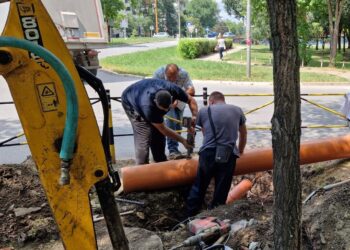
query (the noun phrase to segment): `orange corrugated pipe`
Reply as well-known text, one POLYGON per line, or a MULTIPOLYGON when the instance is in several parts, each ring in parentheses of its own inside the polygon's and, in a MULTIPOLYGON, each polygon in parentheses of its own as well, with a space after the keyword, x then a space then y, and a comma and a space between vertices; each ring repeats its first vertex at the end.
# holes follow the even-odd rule
POLYGON ((229 204, 244 197, 247 193, 252 187, 252 185, 253 185, 251 181, 247 179, 244 179, 237 185, 232 188, 229 192, 227 197, 226 204, 229 204))
MULTIPOLYGON (((190 184, 193 183, 197 171, 198 159, 183 160, 169 161, 151 164, 125 167, 121 169, 122 183, 123 191, 126 192, 152 190, 190 184)), ((301 145, 300 150, 300 164, 306 164, 350 157, 350 135, 346 136, 326 139, 306 142, 301 145)), ((237 160, 237 164, 234 175, 239 175, 256 172, 270 170, 273 166, 272 148, 248 150, 246 153, 237 160)))

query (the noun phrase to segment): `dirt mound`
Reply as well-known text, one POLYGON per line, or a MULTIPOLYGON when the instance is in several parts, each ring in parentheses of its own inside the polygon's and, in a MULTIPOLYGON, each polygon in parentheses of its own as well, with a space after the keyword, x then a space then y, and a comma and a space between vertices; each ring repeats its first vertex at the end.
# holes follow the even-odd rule
MULTIPOLYGON (((27 243, 36 242, 35 247, 42 242, 41 249, 61 249, 60 243, 45 243, 58 237, 58 233, 37 174, 32 161, 28 161, 24 164, 0 166, 0 218, 2 222, 0 226, 0 247, 25 245, 27 250, 34 246, 27 243), (59 247, 52 248, 53 244, 59 247)), ((127 228, 143 228, 158 235, 162 241, 164 249, 169 249, 182 243, 187 237, 191 236, 183 220, 185 216, 185 199, 190 187, 180 187, 161 191, 132 193, 119 196, 118 205, 123 224, 127 228)), ((238 183, 245 178, 250 179, 255 184, 245 199, 238 201, 233 204, 219 207, 213 210, 206 210, 206 205, 203 206, 203 212, 197 216, 214 216, 222 220, 229 219, 231 223, 245 224, 241 229, 223 240, 222 242, 234 249, 247 249, 253 244, 259 249, 267 250, 273 248, 272 235, 273 196, 272 171, 260 173, 234 177, 234 184, 238 183)), ((350 202, 350 184, 345 184, 327 191, 317 192, 303 207, 303 249, 350 249, 350 212, 349 208, 350 202)), ((310 165, 302 168, 303 197, 304 200, 311 192, 329 184, 350 179, 350 161, 334 161, 330 162, 310 165)), ((101 212, 98 207, 98 201, 91 194, 94 214, 101 217, 101 212)), ((107 238, 104 222, 100 221, 96 225, 97 231, 101 229, 104 233, 101 237, 107 238)), ((211 184, 206 199, 206 204, 210 201, 213 187, 211 184)), ((118 167, 132 164, 132 161, 119 161, 118 167)))
POLYGON ((15 242, 21 245, 28 241, 39 241, 53 239, 57 239, 58 237, 56 226, 51 214, 51 212, 46 200, 44 191, 41 186, 39 178, 31 163, 21 165, 4 165, 0 166, 0 219, 2 222, 0 225, 0 246, 4 246, 7 242, 15 242))
POLYGON ((329 191, 319 192, 304 206, 303 215, 303 229, 312 248, 313 249, 350 249, 350 198, 350 182, 342 186, 329 191))

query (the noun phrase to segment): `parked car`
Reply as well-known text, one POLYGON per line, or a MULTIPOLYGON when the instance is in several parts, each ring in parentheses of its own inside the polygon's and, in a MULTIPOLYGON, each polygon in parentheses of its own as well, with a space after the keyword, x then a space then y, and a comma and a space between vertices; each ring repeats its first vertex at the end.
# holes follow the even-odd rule
POLYGON ((210 32, 207 34, 207 38, 213 38, 217 37, 218 33, 216 32, 210 32))
POLYGON ((158 32, 160 33, 156 33, 152 36, 154 37, 161 38, 167 38, 171 36, 166 32, 158 32))
POLYGON ((224 38, 233 38, 236 36, 231 32, 225 32, 223 35, 224 38))

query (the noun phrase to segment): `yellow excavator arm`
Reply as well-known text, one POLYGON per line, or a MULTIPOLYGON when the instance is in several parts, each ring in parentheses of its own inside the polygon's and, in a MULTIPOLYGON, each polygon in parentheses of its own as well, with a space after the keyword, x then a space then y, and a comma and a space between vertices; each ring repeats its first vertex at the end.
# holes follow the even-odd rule
POLYGON ((11 0, 9 14, 4 30, 0 38, 0 73, 7 82, 21 122, 27 141, 38 170, 39 176, 56 222, 58 226, 61 238, 66 249, 97 249, 89 197, 89 191, 95 184, 111 237, 112 243, 115 249, 127 249, 127 242, 122 228, 115 228, 121 225, 117 208, 114 199, 108 165, 108 158, 101 141, 101 137, 93 111, 84 86, 67 48, 50 17, 40 0, 11 0), (21 39, 31 42, 36 47, 41 46, 48 50, 63 63, 71 77, 73 86, 63 80, 54 64, 48 59, 35 52, 7 43, 12 38, 21 39), (76 98, 76 109, 68 101, 72 94, 68 92, 64 84, 68 84, 76 98), (66 124, 69 115, 76 117, 75 127, 66 124), (64 156, 63 147, 71 148, 71 154, 64 156), (66 141, 65 134, 71 132, 75 136, 66 141))

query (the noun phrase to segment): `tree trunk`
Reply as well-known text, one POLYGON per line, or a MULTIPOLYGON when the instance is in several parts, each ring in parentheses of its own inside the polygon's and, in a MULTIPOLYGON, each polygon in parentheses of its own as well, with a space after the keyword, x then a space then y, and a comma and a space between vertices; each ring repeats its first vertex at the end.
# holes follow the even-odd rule
POLYGON ((322 37, 322 50, 326 49, 325 48, 325 37, 322 37))
POLYGON ((323 51, 326 45, 326 40, 325 42, 326 38, 324 37, 322 37, 322 49, 323 51))
POLYGON ((348 42, 348 49, 350 49, 350 34, 349 29, 346 34, 346 35, 348 42))
POLYGON ((342 44, 341 43, 341 30, 339 30, 338 37, 338 51, 341 51, 342 44))
POLYGON ((327 0, 328 5, 329 21, 329 32, 331 36, 330 46, 331 44, 330 53, 330 61, 329 66, 331 67, 335 67, 335 62, 337 51, 337 42, 339 30, 339 25, 342 11, 344 3, 344 0, 336 0, 335 3, 335 11, 333 12, 332 4, 333 0, 327 0), (335 20, 333 23, 333 19, 335 20), (333 17, 334 14, 334 19, 333 17))
POLYGON ((343 51, 345 54, 346 50, 346 33, 344 29, 343 43, 343 51))
POLYGON ((301 126, 300 103, 300 61, 298 51, 298 46, 296 4, 296 0, 267 0, 270 17, 270 25, 272 36, 273 57, 274 55, 273 66, 274 92, 275 97, 274 102, 274 112, 272 120, 272 140, 274 160, 274 171, 273 175, 274 193, 274 214, 273 218, 274 230, 274 249, 285 250, 295 250, 301 248, 301 188, 299 160, 301 126))
POLYGON ((316 50, 319 50, 319 39, 317 37, 316 42, 316 50))

